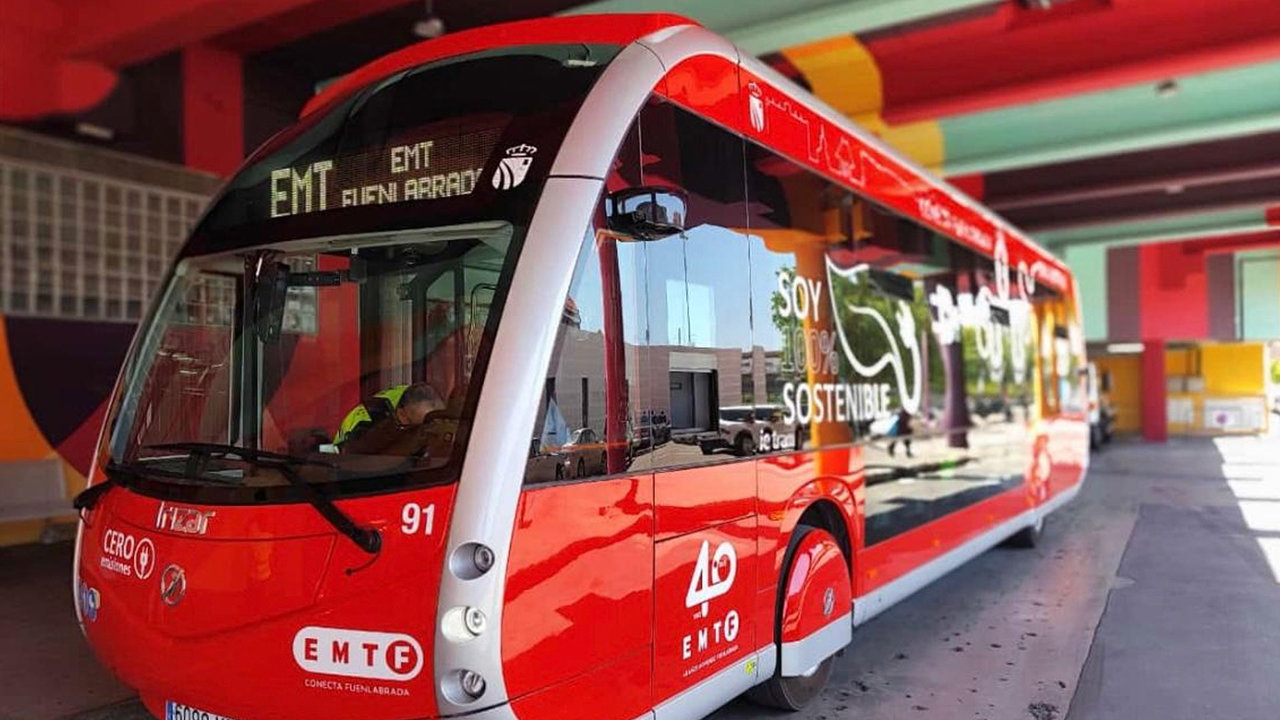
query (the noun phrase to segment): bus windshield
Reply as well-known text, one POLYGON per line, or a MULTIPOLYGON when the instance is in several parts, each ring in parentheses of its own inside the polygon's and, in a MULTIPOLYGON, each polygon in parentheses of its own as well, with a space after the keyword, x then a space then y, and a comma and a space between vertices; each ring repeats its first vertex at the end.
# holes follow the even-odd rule
POLYGON ((494 326, 512 244, 512 226, 504 221, 374 235, 293 242, 183 260, 159 308, 143 354, 148 359, 134 374, 116 465, 150 481, 239 492, 272 488, 275 495, 291 495, 288 478, 272 467, 246 461, 263 452, 293 460, 297 472, 308 480, 362 488, 371 480, 397 486, 419 474, 447 467, 456 456, 469 419, 471 393, 478 387, 477 358, 494 326))
POLYGON ((144 493, 191 501, 254 502, 305 497, 296 479, 327 486, 326 495, 370 492, 456 478, 487 354, 510 274, 553 159, 584 98, 617 48, 576 44, 504 48, 436 61, 397 74, 313 114, 266 144, 227 185, 191 235, 141 342, 132 351, 111 439, 109 471, 144 493))

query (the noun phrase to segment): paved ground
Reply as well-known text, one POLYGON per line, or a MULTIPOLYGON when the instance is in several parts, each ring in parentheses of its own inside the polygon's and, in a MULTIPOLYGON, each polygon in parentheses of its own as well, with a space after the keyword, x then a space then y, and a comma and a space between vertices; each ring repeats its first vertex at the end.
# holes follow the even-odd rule
POLYGON ((72 546, 65 543, 56 545, 36 545, 0 549, 0 720, 48 720, 93 707, 106 705, 129 698, 130 693, 114 681, 100 666, 80 633, 73 606, 71 577, 72 546))
MULTIPOLYGON (((1172 441, 1166 445, 1119 444, 1096 456, 1087 486, 1076 501, 1047 522, 1045 542, 1036 550, 995 549, 856 631, 853 645, 838 663, 828 690, 816 705, 799 714, 769 713, 739 700, 713 716, 718 720, 777 716, 800 720, 963 719, 1024 720, 1273 720, 1280 715, 1280 583, 1280 440, 1240 439, 1172 441)), ((0 550, 0 645, 35 650, 0 653, 0 720, 46 720, 98 705, 75 720, 145 720, 145 713, 102 675, 75 630, 65 574, 67 549, 0 550)))
POLYGON ((1172 441, 1166 445, 1120 444, 1095 456, 1087 485, 1075 502, 1047 521, 1045 542, 1036 550, 995 549, 856 631, 853 644, 838 663, 827 692, 815 705, 800 714, 766 713, 741 700, 712 716, 718 720, 775 716, 803 720, 930 720, 936 718, 1067 720, 1273 720, 1280 716, 1280 584, 1280 440, 1235 439, 1172 441), (1271 549, 1270 564, 1260 547, 1271 549))

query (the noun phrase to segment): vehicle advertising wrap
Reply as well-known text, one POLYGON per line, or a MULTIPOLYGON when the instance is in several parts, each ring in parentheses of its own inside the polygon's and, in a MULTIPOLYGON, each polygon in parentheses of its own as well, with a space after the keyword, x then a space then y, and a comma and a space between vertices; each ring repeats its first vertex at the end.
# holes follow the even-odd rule
POLYGON ((656 628, 655 696, 659 697, 691 685, 757 648, 752 615, 756 563, 750 523, 743 520, 657 543, 656 628))
POLYGON ((732 116, 739 131, 826 176, 912 217, 918 217, 939 231, 986 255, 994 254, 1002 237, 1007 244, 1008 261, 1021 273, 1060 292, 1069 291, 1069 275, 1061 263, 1048 257, 987 215, 959 201, 953 192, 947 191, 895 158, 869 146, 866 142, 842 129, 832 121, 744 68, 741 72, 740 112, 732 116))

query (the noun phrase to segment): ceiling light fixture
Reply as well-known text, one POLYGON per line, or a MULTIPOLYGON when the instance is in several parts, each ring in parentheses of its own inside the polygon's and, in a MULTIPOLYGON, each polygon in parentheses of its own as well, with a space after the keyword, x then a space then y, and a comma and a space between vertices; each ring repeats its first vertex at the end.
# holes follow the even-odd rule
POLYGON ((414 23, 412 30, 414 35, 426 39, 433 39, 442 36, 446 31, 444 21, 437 15, 433 12, 433 0, 426 0, 426 12, 424 18, 414 23))
POLYGON ((115 131, 111 128, 87 122, 77 122, 74 129, 77 134, 103 141, 110 141, 114 139, 115 135, 115 131))
POLYGON ((1134 354, 1143 352, 1144 348, 1143 343, 1111 343, 1105 346, 1108 354, 1134 354))

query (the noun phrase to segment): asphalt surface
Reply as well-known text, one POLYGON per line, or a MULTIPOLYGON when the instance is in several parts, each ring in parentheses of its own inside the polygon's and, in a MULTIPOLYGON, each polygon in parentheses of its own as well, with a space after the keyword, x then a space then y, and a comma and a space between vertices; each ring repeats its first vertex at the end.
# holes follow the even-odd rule
MULTIPOLYGON (((711 717, 720 720, 779 716, 797 720, 922 720, 936 718, 1004 720, 1273 720, 1280 716, 1280 583, 1280 439, 1174 440, 1164 446, 1122 442, 1095 456, 1087 483, 1077 500, 1047 520, 1044 541, 1034 550, 996 548, 856 630, 853 643, 839 660, 825 693, 806 710, 792 714, 768 711, 738 699, 711 717)), ((8 715, 0 687, 0 719, 147 720, 148 716, 134 701, 113 702, 120 694, 81 656, 74 672, 60 671, 69 703, 84 684, 93 687, 99 708, 79 713, 57 713, 51 705, 36 714, 8 715)))
POLYGON ((1047 521, 1044 540, 1036 550, 995 548, 857 630, 822 697, 799 714, 775 713, 739 700, 712 716, 717 720, 787 716, 793 720, 922 720, 938 718, 1067 720, 1273 720, 1280 716, 1280 584, 1280 441, 1273 439, 1171 440, 1167 445, 1119 444, 1095 455, 1087 483, 1077 499, 1047 521))

